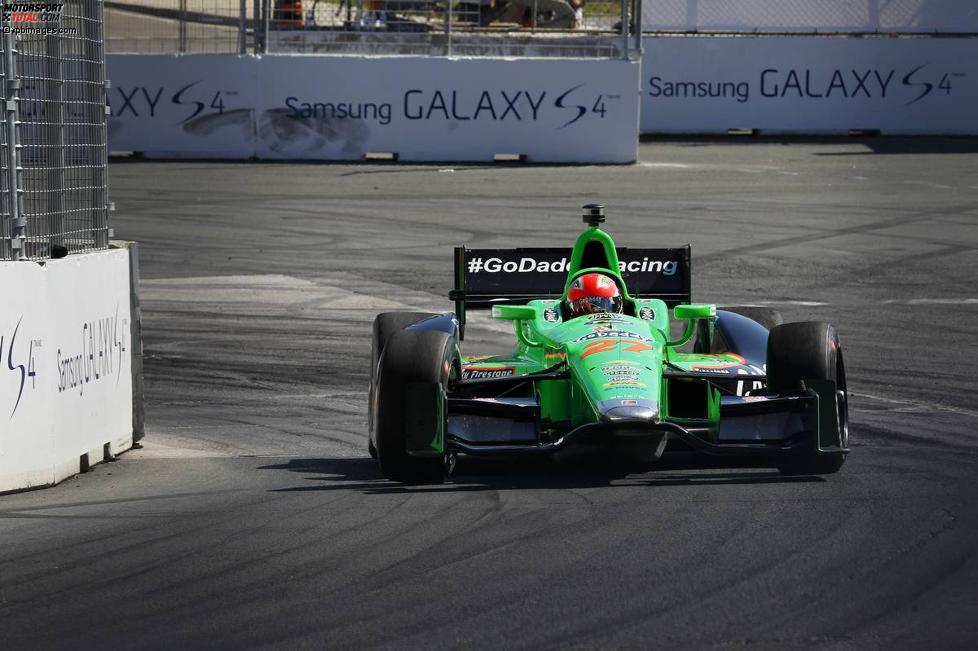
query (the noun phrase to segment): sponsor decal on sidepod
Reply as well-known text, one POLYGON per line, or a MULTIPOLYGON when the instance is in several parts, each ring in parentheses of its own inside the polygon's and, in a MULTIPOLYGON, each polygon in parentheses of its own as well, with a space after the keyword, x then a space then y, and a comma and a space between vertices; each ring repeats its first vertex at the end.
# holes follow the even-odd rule
POLYGON ((463 367, 462 372, 462 380, 483 379, 491 379, 509 377, 515 375, 515 367, 507 367, 502 366, 498 367, 463 367))

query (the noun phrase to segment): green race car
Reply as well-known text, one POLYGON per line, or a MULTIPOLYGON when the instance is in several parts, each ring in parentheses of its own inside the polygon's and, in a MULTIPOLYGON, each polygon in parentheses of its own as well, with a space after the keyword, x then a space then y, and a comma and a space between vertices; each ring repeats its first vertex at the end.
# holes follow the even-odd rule
POLYGON ((690 249, 620 249, 600 226, 604 220, 603 206, 587 205, 583 219, 587 225, 571 249, 455 249, 454 313, 387 312, 374 320, 369 398, 369 450, 387 478, 407 483, 441 482, 459 455, 550 455, 612 453, 654 462, 671 445, 707 454, 755 455, 788 474, 827 474, 839 471, 848 452, 848 400, 842 350, 833 325, 817 322, 785 323, 774 309, 690 304, 690 249), (499 356, 464 356, 461 351, 467 309, 491 309, 493 318, 514 322, 515 350, 499 356), (673 339, 670 313, 683 326, 673 339))

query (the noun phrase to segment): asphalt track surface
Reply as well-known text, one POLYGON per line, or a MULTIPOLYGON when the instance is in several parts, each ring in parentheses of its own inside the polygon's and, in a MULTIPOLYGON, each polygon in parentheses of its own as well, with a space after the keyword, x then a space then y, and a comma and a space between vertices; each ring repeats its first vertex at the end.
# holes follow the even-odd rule
MULTIPOLYGON (((276 165, 217 163, 118 163, 109 166, 116 236, 141 241, 148 432, 144 447, 52 489, 0 497, 0 649, 25 648, 705 648, 960 649, 978 646, 978 383, 978 251, 978 144, 965 139, 790 142, 757 141, 644 143, 639 164, 631 167, 276 165), (404 308, 447 310, 453 246, 561 245, 578 234, 581 203, 606 202, 609 229, 623 245, 693 244, 695 300, 778 305, 789 319, 834 321, 844 342, 852 396, 853 451, 840 475, 786 480, 770 469, 732 464, 697 469, 684 457, 644 470, 469 462, 443 487, 406 487, 383 480, 365 451, 368 327, 376 311, 404 308)), ((484 323, 471 329, 470 351, 499 350, 510 340, 503 329, 484 323)))

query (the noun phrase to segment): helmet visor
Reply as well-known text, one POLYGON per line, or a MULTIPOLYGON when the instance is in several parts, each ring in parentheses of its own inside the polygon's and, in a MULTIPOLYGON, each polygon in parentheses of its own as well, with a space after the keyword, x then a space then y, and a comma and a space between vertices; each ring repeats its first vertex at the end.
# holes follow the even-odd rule
POLYGON ((619 297, 588 296, 570 302, 571 311, 574 316, 597 313, 613 313, 619 311, 619 297))

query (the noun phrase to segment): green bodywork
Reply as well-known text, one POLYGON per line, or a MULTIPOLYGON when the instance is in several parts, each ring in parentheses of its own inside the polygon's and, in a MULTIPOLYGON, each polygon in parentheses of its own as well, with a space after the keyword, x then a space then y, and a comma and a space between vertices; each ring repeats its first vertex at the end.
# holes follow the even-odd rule
MULTIPOLYGON (((706 320, 706 332, 712 332, 716 317, 716 305, 676 305, 671 312, 665 301, 654 298, 632 298, 620 273, 618 256, 613 238, 596 226, 590 226, 576 238, 561 299, 531 300, 524 305, 497 305, 492 308, 493 318, 512 321, 516 339, 515 350, 503 356, 461 356, 461 381, 456 387, 464 390, 467 380, 534 376, 520 388, 537 409, 535 420, 540 443, 552 441, 575 428, 601 422, 612 428, 620 415, 621 422, 670 423, 697 433, 697 438, 712 446, 721 443, 721 411, 729 406, 731 391, 720 386, 720 380, 735 383, 740 408, 762 398, 747 397, 763 394, 765 371, 734 353, 699 354, 680 351, 692 337, 697 321, 706 320), (626 309, 620 314, 591 314, 565 320, 562 308, 572 281, 580 274, 594 271, 613 277, 618 283, 626 309), (596 242, 603 250, 608 266, 581 268, 586 249, 592 261, 596 242), (671 317, 686 327, 673 339, 671 317)), ((418 416, 409 428, 408 450, 413 455, 443 454, 446 444, 444 395, 437 413, 418 416)), ((800 417, 805 430, 818 430, 819 445, 830 445, 827 415, 836 388, 830 383, 810 390, 810 405, 800 417)), ((411 412, 428 408, 435 396, 411 396, 405 405, 409 422, 411 412)))
POLYGON ((683 336, 675 340, 670 339, 670 316, 668 306, 659 299, 633 299, 627 293, 627 285, 618 271, 619 265, 615 244, 607 233, 596 227, 588 227, 577 239, 573 249, 562 300, 531 300, 524 306, 497 306, 493 308, 493 318, 513 321, 517 344, 513 353, 503 356, 463 358, 464 369, 471 372, 511 369, 513 375, 523 375, 566 366, 570 371, 570 379, 534 381, 542 423, 563 423, 573 427, 597 420, 606 405, 634 400, 640 404, 652 404, 658 419, 682 423, 694 421, 716 428, 720 417, 720 392, 710 387, 702 392, 702 403, 691 418, 669 413, 671 383, 696 381, 664 378, 663 367, 670 365, 677 370, 698 371, 744 364, 744 360, 735 354, 708 355, 679 352, 679 348, 689 340, 696 318, 714 318, 715 305, 676 305, 673 316, 688 323, 683 336), (579 275, 591 271, 614 277, 622 291, 624 302, 634 305, 629 314, 597 314, 554 322, 554 313, 559 314, 572 280, 579 275), (580 268, 584 249, 591 242, 601 243, 609 263, 608 267, 580 268))

